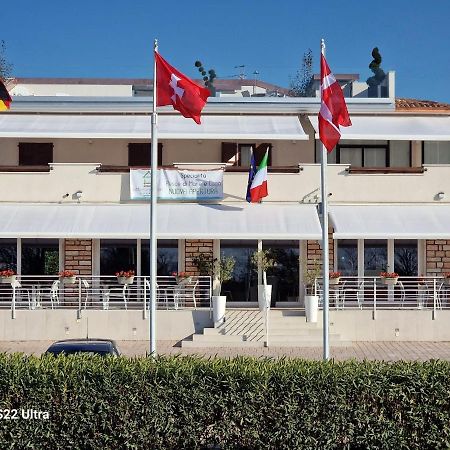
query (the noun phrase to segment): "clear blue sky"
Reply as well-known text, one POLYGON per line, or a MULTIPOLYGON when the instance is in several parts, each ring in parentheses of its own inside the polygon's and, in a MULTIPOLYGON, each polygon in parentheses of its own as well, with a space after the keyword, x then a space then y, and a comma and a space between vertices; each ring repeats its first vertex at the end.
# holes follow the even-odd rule
POLYGON ((378 46, 382 55, 384 70, 396 70, 397 96, 438 100, 450 103, 449 75, 450 71, 450 0, 392 0, 366 1, 237 0, 211 1, 183 0, 162 1, 150 0, 23 0, 4 5, 0 39, 6 40, 8 60, 14 64, 14 76, 32 77, 152 77, 152 42, 156 36, 159 40, 161 54, 180 70, 193 77, 199 75, 192 63, 200 58, 207 69, 214 68, 219 76, 225 78, 238 73, 234 66, 244 64, 249 78, 256 69, 260 73, 259 79, 288 87, 290 77, 299 68, 303 53, 310 47, 314 54, 314 68, 317 72, 320 37, 326 38, 328 62, 335 73, 360 73, 363 81, 371 74, 368 68, 373 47, 378 46))

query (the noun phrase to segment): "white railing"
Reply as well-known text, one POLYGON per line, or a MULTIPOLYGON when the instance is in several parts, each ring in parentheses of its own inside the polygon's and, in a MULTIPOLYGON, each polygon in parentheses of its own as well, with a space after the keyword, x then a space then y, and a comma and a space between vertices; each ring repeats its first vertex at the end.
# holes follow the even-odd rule
MULTIPOLYGON (((329 300, 331 308, 342 309, 352 308, 373 309, 375 316, 377 309, 431 309, 435 312, 439 309, 450 309, 450 281, 440 277, 400 277, 395 284, 391 284, 380 277, 366 277, 340 277, 339 284, 332 284, 330 279, 329 300)), ((319 295, 319 303, 321 306, 323 297, 322 284, 322 278, 317 278, 316 283, 317 295, 319 295)))
MULTIPOLYGON (((72 284, 69 280, 53 276, 17 276, 14 281, 0 284, 0 308, 11 308, 14 318, 16 309, 58 309, 62 308, 83 310, 90 309, 108 309, 143 310, 145 315, 148 314, 150 294, 150 277, 135 276, 132 283, 120 284, 115 276, 77 276, 72 284)), ((211 276, 193 276, 181 280, 171 276, 157 276, 157 309, 176 309, 206 307, 211 308, 211 297, 212 287, 211 276)))

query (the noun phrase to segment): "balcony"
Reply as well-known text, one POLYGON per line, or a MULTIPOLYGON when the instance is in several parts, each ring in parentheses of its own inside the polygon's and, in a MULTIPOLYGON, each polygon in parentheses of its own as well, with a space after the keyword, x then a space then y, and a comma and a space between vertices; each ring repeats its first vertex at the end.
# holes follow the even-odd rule
MULTIPOLYGON (((129 168, 116 166, 105 171, 101 164, 87 163, 55 163, 39 171, 29 171, 25 167, 1 168, 0 188, 2 202, 53 203, 73 203, 80 200, 74 195, 77 191, 83 191, 82 202, 95 203, 114 203, 130 201, 129 168)), ((437 194, 445 191, 450 175, 450 165, 432 165, 421 168, 410 168, 403 170, 357 170, 346 165, 333 164, 328 166, 328 181, 331 203, 449 203, 450 196, 438 199, 437 194)), ((316 164, 303 164, 299 166, 269 168, 269 196, 266 201, 286 202, 318 203, 320 199, 320 166, 316 164)), ((245 201, 248 176, 246 169, 227 168, 224 175, 224 201, 230 202, 245 201)))

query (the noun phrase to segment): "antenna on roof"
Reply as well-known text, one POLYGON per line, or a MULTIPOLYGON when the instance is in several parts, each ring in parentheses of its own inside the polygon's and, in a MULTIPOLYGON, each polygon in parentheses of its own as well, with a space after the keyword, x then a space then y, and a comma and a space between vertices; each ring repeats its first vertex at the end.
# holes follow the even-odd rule
POLYGON ((246 78, 245 69, 245 64, 241 65, 237 65, 233 67, 236 69, 241 69, 239 75, 234 75, 240 79, 244 79, 246 78))

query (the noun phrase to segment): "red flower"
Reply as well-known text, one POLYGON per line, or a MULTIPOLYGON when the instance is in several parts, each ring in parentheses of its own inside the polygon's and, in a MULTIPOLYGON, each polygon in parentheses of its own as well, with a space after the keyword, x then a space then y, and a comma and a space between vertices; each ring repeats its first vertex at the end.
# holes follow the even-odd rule
POLYGON ((62 278, 68 278, 75 277, 76 275, 76 273, 70 270, 64 270, 59 273, 59 276, 62 278))
POLYGON ((399 274, 394 272, 388 273, 390 272, 381 272, 380 275, 380 277, 385 278, 398 278, 399 276, 399 274))
POLYGON ((15 275, 15 272, 13 270, 9 269, 1 271, 0 272, 0 276, 3 277, 10 277, 15 275))
POLYGON ((340 278, 341 276, 341 272, 330 272, 329 274, 329 278, 332 279, 340 278))
POLYGON ((134 270, 122 271, 124 270, 120 271, 115 274, 117 278, 118 277, 132 278, 135 274, 134 270))

